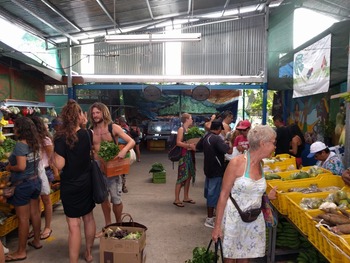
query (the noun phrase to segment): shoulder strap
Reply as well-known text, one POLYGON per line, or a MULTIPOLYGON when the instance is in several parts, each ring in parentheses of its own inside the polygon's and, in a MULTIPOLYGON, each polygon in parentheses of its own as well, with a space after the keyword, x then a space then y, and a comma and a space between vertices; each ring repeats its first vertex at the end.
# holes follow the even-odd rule
POLYGON ((115 138, 113 134, 113 129, 112 125, 114 124, 111 123, 109 124, 108 125, 108 130, 110 133, 115 144, 117 144, 115 138))
POLYGON ((246 165, 245 169, 244 176, 248 178, 251 176, 249 176, 250 168, 250 156, 249 151, 246 151, 245 153, 246 165))
POLYGON ((92 142, 93 140, 92 135, 91 137, 92 133, 91 130, 86 129, 88 130, 86 130, 89 140, 90 146, 90 156, 91 160, 94 160, 94 157, 92 149, 92 142), (91 136, 90 133, 90 131, 91 132, 91 136))

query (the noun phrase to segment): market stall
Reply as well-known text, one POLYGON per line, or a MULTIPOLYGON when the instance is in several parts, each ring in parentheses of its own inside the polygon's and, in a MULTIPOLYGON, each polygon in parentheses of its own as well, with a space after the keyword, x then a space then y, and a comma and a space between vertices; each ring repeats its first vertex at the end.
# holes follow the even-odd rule
MULTIPOLYGON (((330 173, 329 171, 318 167, 305 167, 299 170, 285 170, 286 164, 278 158, 273 162, 271 159, 265 160, 264 170, 270 170, 267 174, 267 191, 275 187, 278 189, 277 195, 277 199, 272 201, 274 208, 278 214, 279 220, 277 227, 270 229, 269 242, 270 246, 268 250, 268 262, 275 262, 275 255, 290 253, 297 254, 298 262, 324 262, 325 259, 331 263, 342 262, 350 262, 350 237, 348 229, 350 225, 349 213, 350 205, 350 189, 344 183, 341 177, 330 173), (304 242, 303 238, 312 244, 313 248, 317 249, 317 253, 311 251, 304 242), (276 172, 276 168, 284 171, 276 172), (281 166, 277 165, 279 161, 281 166)), ((287 162, 290 161, 287 157, 287 162)))
MULTIPOLYGON (((35 115, 47 119, 47 124, 49 125, 51 120, 57 116, 53 104, 43 102, 16 100, 5 100, 0 103, 0 238, 3 238, 18 227, 18 220, 12 205, 6 203, 5 192, 11 189, 10 178, 10 173, 6 171, 6 166, 8 163, 8 158, 10 155, 16 142, 13 130, 14 125, 13 124, 14 119, 20 116, 28 116, 35 115)), ((60 201, 60 184, 57 180, 52 186, 50 197, 53 206, 60 201)), ((41 202, 41 210, 44 211, 44 207, 41 202)))

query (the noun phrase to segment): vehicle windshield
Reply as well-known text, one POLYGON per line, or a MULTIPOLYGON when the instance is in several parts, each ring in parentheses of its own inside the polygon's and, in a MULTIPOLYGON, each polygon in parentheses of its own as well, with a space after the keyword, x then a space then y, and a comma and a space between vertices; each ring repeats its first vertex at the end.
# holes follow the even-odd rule
POLYGON ((148 126, 148 133, 170 133, 171 131, 171 126, 170 122, 163 122, 159 121, 157 122, 150 122, 148 126))

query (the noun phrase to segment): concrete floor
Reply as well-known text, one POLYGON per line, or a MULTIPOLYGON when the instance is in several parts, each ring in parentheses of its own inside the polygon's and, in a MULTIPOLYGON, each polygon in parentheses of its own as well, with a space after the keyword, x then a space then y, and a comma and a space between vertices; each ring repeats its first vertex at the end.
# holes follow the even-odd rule
MULTIPOLYGON (((203 167, 203 154, 197 154, 197 175, 195 185, 190 187, 190 196, 197 204, 186 204, 184 208, 180 208, 173 205, 174 197, 174 191, 177 169, 173 169, 165 151, 143 151, 141 161, 132 165, 130 173, 127 178, 128 193, 123 195, 124 212, 130 213, 135 221, 147 226, 146 253, 146 263, 182 263, 192 258, 192 251, 196 246, 206 247, 211 237, 211 230, 203 225, 206 217, 206 204, 203 195, 204 180, 203 167), (161 162, 167 170, 166 184, 152 184, 152 176, 148 172, 154 162, 161 162)), ((29 247, 27 251, 27 260, 22 262, 40 263, 45 262, 68 262, 67 226, 61 205, 55 205, 52 226, 53 232, 50 238, 42 242, 43 248, 39 250, 29 247)), ((14 231, 6 237, 6 245, 11 251, 15 250, 17 243, 17 233, 14 231)), ((98 204, 94 211, 98 231, 103 227, 104 221, 101 208, 98 204)), ((95 239, 93 251, 94 262, 99 262, 99 239, 95 239)), ((85 252, 82 243, 81 255, 85 252)), ((85 262, 82 256, 80 262, 85 262)), ((261 263, 267 260, 260 260, 261 263)))

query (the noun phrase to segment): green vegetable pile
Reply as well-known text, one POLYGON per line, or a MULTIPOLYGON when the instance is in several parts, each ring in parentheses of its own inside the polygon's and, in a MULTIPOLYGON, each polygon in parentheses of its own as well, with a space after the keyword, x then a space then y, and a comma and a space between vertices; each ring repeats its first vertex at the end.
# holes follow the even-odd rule
POLYGON ((157 163, 154 163, 149 171, 149 173, 152 173, 161 172, 165 170, 163 165, 161 163, 155 162, 157 163))
POLYGON ((0 160, 3 159, 7 159, 10 154, 13 150, 15 146, 16 142, 16 141, 10 138, 6 138, 6 140, 4 140, 0 147, 0 160))
POLYGON ((119 146, 114 143, 115 142, 104 141, 102 142, 101 142, 99 151, 98 152, 98 156, 102 158, 106 162, 111 160, 116 156, 117 156, 120 151, 119 146))
POLYGON ((207 249, 203 247, 195 247, 193 251, 193 258, 186 261, 184 262, 187 263, 213 263, 215 258, 215 255, 213 251, 209 250, 207 254, 207 249))
POLYGON ((16 142, 16 141, 10 138, 6 138, 6 141, 5 139, 1 146, 4 150, 7 153, 11 153, 13 150, 15 146, 16 142))
POLYGON ((185 140, 188 140, 194 138, 199 138, 203 136, 204 135, 204 131, 200 130, 197 126, 192 126, 194 127, 189 128, 185 134, 185 140))

